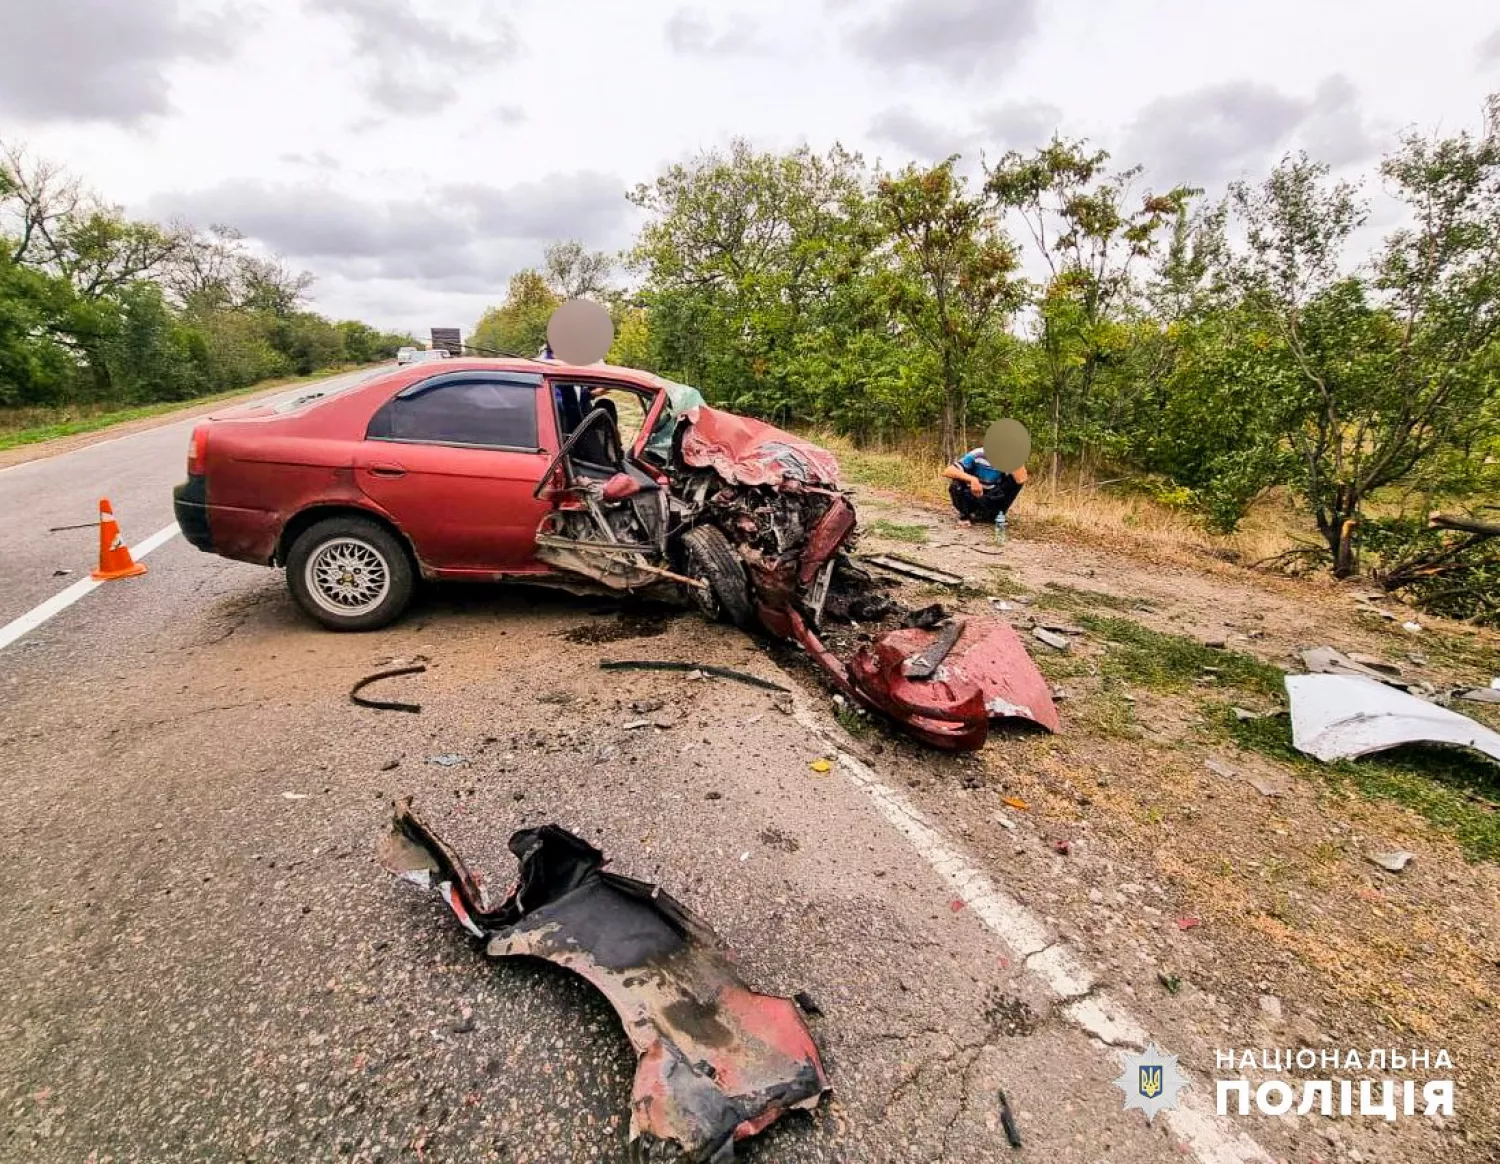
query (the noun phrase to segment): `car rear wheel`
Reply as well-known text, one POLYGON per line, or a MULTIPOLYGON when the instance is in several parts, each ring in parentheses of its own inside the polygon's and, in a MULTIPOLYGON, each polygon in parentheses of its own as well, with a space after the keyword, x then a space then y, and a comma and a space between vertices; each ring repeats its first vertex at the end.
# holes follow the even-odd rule
POLYGON ((715 527, 704 525, 690 530, 683 538, 688 576, 708 584, 709 591, 693 588, 692 594, 695 604, 711 620, 725 620, 743 629, 751 624, 754 613, 744 569, 724 534, 715 527))
POLYGON ((408 606, 415 587, 411 561, 401 543, 377 522, 355 516, 340 516, 317 522, 297 537, 287 557, 287 581, 291 593, 303 611, 327 628, 342 631, 361 631, 382 628, 396 619, 408 606))

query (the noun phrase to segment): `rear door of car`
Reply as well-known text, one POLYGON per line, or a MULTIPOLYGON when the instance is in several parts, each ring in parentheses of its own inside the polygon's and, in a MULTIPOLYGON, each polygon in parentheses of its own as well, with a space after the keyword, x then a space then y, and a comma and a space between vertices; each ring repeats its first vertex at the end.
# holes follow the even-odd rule
POLYGON ((531 496, 555 448, 555 429, 550 407, 538 408, 545 392, 540 375, 480 370, 437 373, 399 391, 373 414, 356 458, 355 476, 359 488, 407 532, 424 563, 437 569, 503 572, 539 568, 534 556, 536 527, 550 503, 531 496))

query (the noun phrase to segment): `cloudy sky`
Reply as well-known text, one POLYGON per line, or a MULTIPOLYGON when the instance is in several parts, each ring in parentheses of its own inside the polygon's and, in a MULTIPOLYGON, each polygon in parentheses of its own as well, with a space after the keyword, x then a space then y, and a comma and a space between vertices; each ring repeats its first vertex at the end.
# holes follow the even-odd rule
POLYGON ((1145 162, 1153 184, 1219 185, 1300 146, 1354 174, 1368 170, 1403 127, 1450 130, 1477 125, 1484 94, 1500 89, 1500 9, 1488 0, 1263 0, 1249 5, 1180 0, 1000 0, 473 0, 5 0, 0 25, 0 139, 65 164, 111 200, 142 216, 228 223, 316 275, 316 309, 422 333, 435 324, 468 327, 551 238, 576 237, 605 250, 625 245, 637 223, 624 191, 670 164, 740 135, 768 148, 842 143, 888 163, 1036 146, 1057 130, 1106 145, 1121 162, 1145 162))

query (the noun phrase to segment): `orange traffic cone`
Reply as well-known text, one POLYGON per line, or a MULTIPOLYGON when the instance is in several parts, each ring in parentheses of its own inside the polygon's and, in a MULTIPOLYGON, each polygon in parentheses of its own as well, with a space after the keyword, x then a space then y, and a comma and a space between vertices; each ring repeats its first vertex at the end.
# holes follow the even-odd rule
POLYGON ((142 563, 135 562, 124 542, 109 501, 103 498, 100 503, 99 525, 100 529, 100 560, 98 568, 90 573, 93 580, 104 581, 136 576, 147 573, 147 567, 142 563))

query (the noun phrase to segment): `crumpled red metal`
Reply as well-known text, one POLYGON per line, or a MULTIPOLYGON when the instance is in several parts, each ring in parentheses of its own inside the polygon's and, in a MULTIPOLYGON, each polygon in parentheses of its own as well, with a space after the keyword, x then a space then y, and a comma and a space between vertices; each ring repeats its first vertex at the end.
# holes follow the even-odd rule
POLYGON ((725 480, 749 486, 780 485, 788 481, 831 489, 839 488, 839 467, 832 453, 764 422, 701 405, 684 413, 687 425, 680 450, 684 461, 694 467, 715 469, 725 480))
POLYGON ((793 1000, 755 993, 738 978, 732 954, 705 923, 654 885, 605 871, 602 852, 555 824, 515 832, 508 845, 520 862, 519 880, 503 902, 490 908, 482 883, 412 809, 409 801, 400 801, 378 857, 388 872, 439 894, 469 933, 486 940, 489 957, 535 956, 575 972, 596 987, 615 1009, 638 1056, 630 1130, 632 1158, 643 1158, 653 1144, 675 1144, 684 1160, 722 1164, 733 1159, 733 1144, 763 1130, 791 1109, 815 1109, 829 1088, 816 1046, 793 1000))

